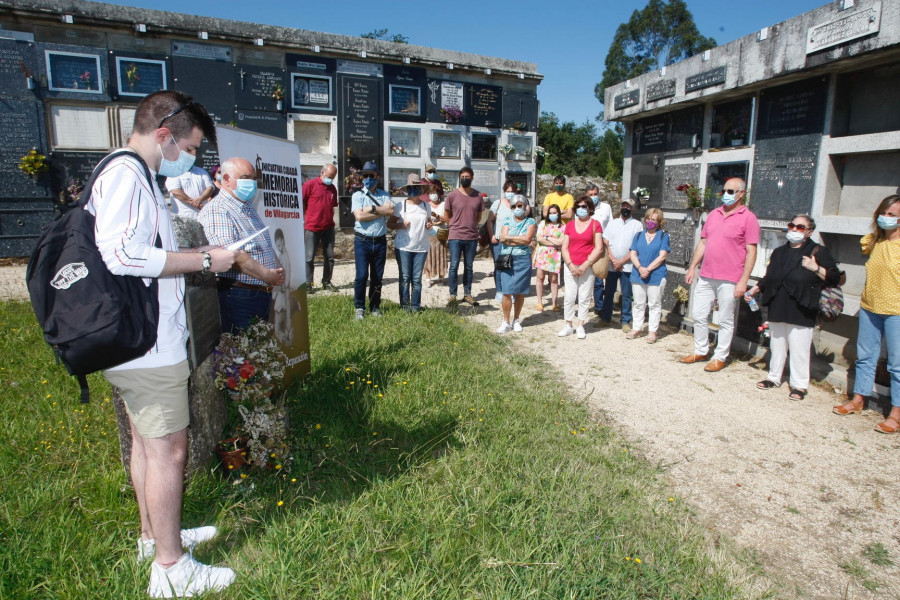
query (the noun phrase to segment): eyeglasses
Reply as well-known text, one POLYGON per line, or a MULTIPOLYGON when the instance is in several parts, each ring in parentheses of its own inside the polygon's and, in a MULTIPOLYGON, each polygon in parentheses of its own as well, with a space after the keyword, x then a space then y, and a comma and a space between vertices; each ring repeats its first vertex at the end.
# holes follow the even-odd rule
POLYGON ((796 224, 791 222, 787 224, 787 228, 790 230, 795 230, 803 232, 809 229, 810 228, 806 225, 802 224, 796 224))
POLYGON ((742 191, 744 190, 726 189, 725 188, 724 192, 730 194, 735 194, 742 191))
POLYGON ((161 119, 157 128, 161 128, 164 122, 169 119, 173 117, 182 111, 194 104, 193 101, 189 101, 188 103, 184 104, 177 108, 161 119))

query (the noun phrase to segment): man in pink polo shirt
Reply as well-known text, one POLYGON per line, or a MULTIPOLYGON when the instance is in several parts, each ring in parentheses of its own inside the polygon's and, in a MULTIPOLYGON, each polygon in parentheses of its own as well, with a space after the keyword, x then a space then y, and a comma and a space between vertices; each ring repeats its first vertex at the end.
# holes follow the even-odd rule
POLYGON ((693 282, 698 264, 703 263, 694 293, 692 308, 692 317, 694 321, 694 352, 682 358, 681 363, 694 363, 706 360, 709 349, 709 335, 708 318, 716 299, 719 307, 719 327, 718 342, 712 358, 705 367, 705 371, 716 372, 724 368, 730 349, 739 300, 747 290, 747 285, 756 257, 760 234, 760 226, 756 217, 744 204, 746 184, 742 179, 735 178, 727 180, 722 197, 723 205, 711 212, 701 232, 701 239, 694 252, 685 279, 688 286, 693 282))

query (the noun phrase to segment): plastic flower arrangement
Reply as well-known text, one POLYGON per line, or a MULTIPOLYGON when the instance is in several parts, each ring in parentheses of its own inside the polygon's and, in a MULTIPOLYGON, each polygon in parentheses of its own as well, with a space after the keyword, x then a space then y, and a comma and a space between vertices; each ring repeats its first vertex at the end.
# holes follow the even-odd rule
POLYGON ((535 146, 534 149, 534 153, 536 156, 543 157, 546 155, 546 151, 543 147, 539 146, 535 146))
POLYGON ((137 65, 135 63, 131 63, 125 73, 128 84, 131 89, 141 80, 137 65))
POLYGON ((406 155, 407 153, 406 149, 402 146, 391 141, 390 146, 390 153, 393 155, 406 155))
POLYGON ((39 175, 49 170, 49 165, 46 156, 38 152, 36 148, 32 148, 28 153, 21 157, 19 165, 19 169, 26 174, 33 176, 39 175))
POLYGON ((285 96, 285 92, 283 87, 281 83, 277 83, 272 93, 272 99, 277 102, 284 100, 285 96))
POLYGON ((672 292, 674 298, 679 302, 683 304, 687 304, 689 299, 689 292, 684 286, 678 285, 672 292))
POLYGON ((227 390, 232 398, 239 403, 252 405, 268 397, 283 381, 286 358, 275 335, 272 324, 264 321, 256 321, 241 333, 236 334, 224 333, 215 351, 215 386, 221 390, 227 390))
POLYGON ((456 123, 461 120, 464 116, 463 111, 459 107, 453 106, 448 107, 440 109, 440 114, 443 119, 448 123, 456 123))
POLYGON ((676 187, 676 191, 683 191, 688 198, 690 208, 702 208, 706 200, 711 198, 712 191, 707 188, 699 188, 690 184, 685 183, 676 187))
POLYGON ((649 197, 650 193, 647 187, 636 187, 632 192, 634 196, 641 197, 649 197))
POLYGON ((500 146, 500 152, 506 155, 510 154, 518 152, 517 151, 515 147, 511 144, 507 143, 500 146))
POLYGON ((363 178, 358 169, 354 167, 350 167, 349 174, 345 176, 344 183, 346 194, 351 195, 357 191, 361 190, 363 187, 363 178))

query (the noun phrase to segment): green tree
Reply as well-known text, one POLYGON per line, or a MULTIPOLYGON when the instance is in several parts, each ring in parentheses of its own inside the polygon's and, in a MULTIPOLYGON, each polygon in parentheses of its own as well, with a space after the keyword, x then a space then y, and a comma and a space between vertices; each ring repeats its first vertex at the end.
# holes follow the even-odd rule
POLYGON ((389 31, 386 27, 382 29, 376 29, 370 32, 361 35, 362 38, 380 40, 403 44, 409 44, 409 39, 407 36, 400 34, 389 35, 389 31))
POLYGON ((613 181, 621 179, 621 166, 624 155, 624 149, 622 141, 622 128, 605 130, 602 136, 598 136, 597 127, 587 120, 580 126, 571 121, 561 122, 555 113, 541 112, 538 129, 538 144, 546 150, 546 157, 538 159, 538 172, 551 174, 597 176, 613 181))
POLYGON ((684 0, 650 0, 644 9, 634 11, 629 21, 619 26, 607 54, 602 79, 595 87, 595 95, 601 103, 605 103, 604 94, 608 87, 692 56, 717 45, 715 40, 701 35, 684 0))

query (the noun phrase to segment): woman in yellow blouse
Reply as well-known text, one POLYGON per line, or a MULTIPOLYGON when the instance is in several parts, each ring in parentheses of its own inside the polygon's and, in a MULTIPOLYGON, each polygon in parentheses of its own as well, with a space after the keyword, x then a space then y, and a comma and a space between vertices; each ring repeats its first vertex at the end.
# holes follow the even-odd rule
POLYGON ((880 356, 882 336, 886 343, 892 407, 888 418, 874 428, 877 432, 888 434, 897 433, 900 429, 900 229, 897 222, 900 217, 900 196, 892 195, 882 201, 873 216, 873 233, 863 236, 861 243, 863 253, 870 256, 866 264, 866 280, 861 300, 857 346, 856 372, 853 397, 851 401, 832 410, 838 415, 859 414, 864 406, 864 397, 872 393, 877 362, 880 356))

